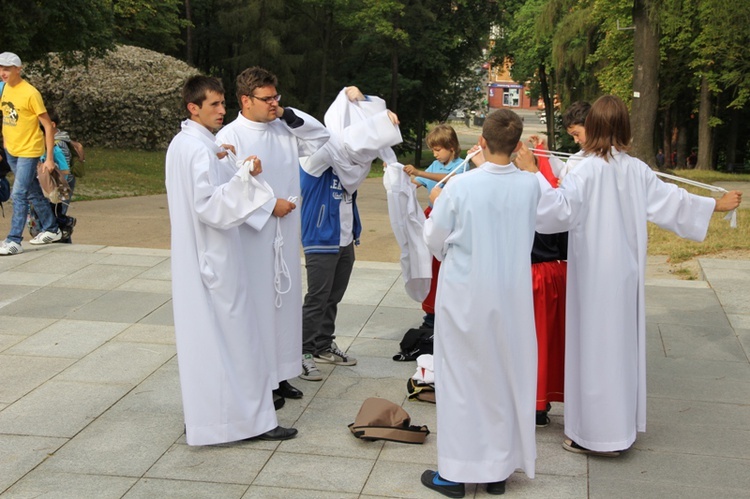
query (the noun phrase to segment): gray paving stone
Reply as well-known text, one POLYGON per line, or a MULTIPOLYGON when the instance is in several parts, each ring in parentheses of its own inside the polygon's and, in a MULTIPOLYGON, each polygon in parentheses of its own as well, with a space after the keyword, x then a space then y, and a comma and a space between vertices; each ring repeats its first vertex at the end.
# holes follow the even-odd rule
MULTIPOLYGON (((431 432, 426 438, 423 444, 415 445, 396 442, 385 442, 381 453, 378 458, 378 462, 391 462, 400 463, 421 464, 424 469, 436 469, 437 465, 437 435, 434 431, 437 427, 428 425, 431 432)), ((409 411, 412 418, 412 424, 423 425, 425 421, 416 417, 409 411)), ((406 405, 407 410, 411 405, 406 405)))
POLYGON ((0 352, 3 352, 14 345, 23 340, 24 337, 19 335, 0 334, 0 352))
POLYGON ((144 279, 159 280, 167 281, 171 284, 171 264, 170 260, 166 260, 158 264, 143 272, 139 277, 144 279))
MULTIPOLYGON (((3 315, 10 316, 53 318, 63 318, 73 314, 79 309, 101 296, 105 291, 99 290, 43 287, 36 290, 16 300, 0 309, 3 315)), ((88 317, 79 317, 84 320, 88 317)))
MULTIPOLYGON (((372 496, 425 499, 434 499, 441 496, 421 484, 420 477, 425 469, 435 469, 435 466, 429 466, 419 463, 408 463, 378 460, 373 469, 363 489, 363 495, 372 496)), ((466 496, 473 497, 476 488, 475 484, 471 484, 466 487, 466 496)))
POLYGON ((747 497, 747 491, 725 487, 706 487, 698 480, 691 480, 689 484, 668 483, 635 479, 622 479, 614 477, 603 479, 592 477, 590 481, 589 495, 591 499, 630 499, 636 497, 644 499, 661 499, 668 498, 693 499, 720 498, 736 498, 747 497))
POLYGON ((328 399, 316 397, 307 407, 298 420, 295 426, 300 428, 300 437, 280 443, 280 451, 302 454, 312 454, 322 456, 331 456, 376 459, 383 446, 383 441, 371 442, 363 441, 355 437, 347 426, 354 421, 362 403, 356 400, 328 399))
MULTIPOLYGON (((646 481, 658 488, 654 489, 662 492, 674 487, 681 487, 687 484, 691 484, 701 488, 742 491, 739 495, 711 495, 715 497, 744 497, 750 489, 750 475, 747 471, 747 459, 734 459, 714 456, 644 451, 633 449, 616 459, 596 458, 589 458, 589 468, 592 496, 607 497, 606 493, 613 493, 612 483, 618 484, 620 480, 633 481, 646 481)), ((666 497, 680 497, 670 492, 666 497)), ((656 497, 649 492, 647 497, 656 497)))
POLYGON ((4 334, 26 336, 38 332, 55 322, 55 319, 34 317, 14 317, 4 316, 0 314, 0 334, 4 334))
POLYGON ((406 377, 402 380, 393 378, 385 378, 377 379, 349 376, 345 377, 331 376, 324 383, 318 392, 318 396, 326 398, 337 398, 362 401, 369 397, 375 397, 384 398, 400 405, 406 397, 406 377))
POLYGON ((37 287, 36 285, 5 284, 3 280, 3 284, 0 288, 0 311, 4 314, 6 313, 5 308, 16 301, 23 298, 36 291, 37 287))
POLYGON ((387 293, 381 303, 382 306, 399 308, 407 308, 421 311, 421 302, 416 301, 410 297, 406 292, 404 280, 399 278, 387 293))
MULTIPOLYGON (((298 489, 292 489, 280 487, 275 487, 257 486, 253 485, 248 490, 246 494, 242 496, 242 499, 330 499, 332 496, 330 492, 315 491, 298 489)), ((335 495, 336 499, 356 499, 361 496, 357 494, 350 494, 337 491, 335 495)))
POLYGON ((161 325, 139 323, 131 325, 115 337, 112 341, 118 341, 140 343, 149 343, 166 344, 175 345, 174 327, 161 325))
MULTIPOLYGON (((530 479, 520 472, 516 472, 507 480, 506 492, 510 497, 526 499, 546 498, 553 499, 575 499, 588 497, 588 484, 585 476, 573 477, 569 476, 549 475, 537 473, 535 480, 530 479)), ((497 497, 486 493, 485 486, 479 486, 475 497, 482 498, 488 498, 497 497)))
POLYGON ((36 357, 1 354, 0 360, 0 402, 9 403, 14 402, 60 372, 73 363, 75 359, 36 357))
POLYGON ((129 281, 143 272, 143 267, 92 264, 70 274, 63 279, 58 280, 50 285, 51 287, 64 288, 97 289, 106 290, 114 289, 129 281))
POLYGON ((746 424, 743 429, 720 427, 714 427, 709 419, 702 424, 686 425, 679 425, 668 423, 649 423, 646 433, 639 435, 634 445, 636 449, 661 452, 690 454, 742 459, 747 458, 750 447, 750 425, 746 424))
POLYGON ((119 499, 135 484, 136 479, 132 478, 100 476, 33 471, 1 495, 5 499, 13 499, 42 497, 52 499, 79 499, 83 498, 112 499, 119 499))
POLYGON ((51 251, 57 248, 53 248, 38 257, 14 268, 18 272, 33 272, 45 274, 51 271, 57 274, 71 274, 87 266, 97 263, 107 256, 95 253, 79 253, 63 251, 51 251))
POLYGON ((272 451, 255 449, 239 446, 227 447, 217 447, 213 446, 193 447, 185 445, 174 445, 161 457, 147 473, 145 477, 237 484, 251 484, 257 475, 271 456, 272 451))
POLYGON ((686 325, 660 324, 659 329, 664 345, 667 356, 672 357, 714 360, 721 360, 735 362, 747 362, 747 358, 734 332, 731 327, 707 327, 686 325))
POLYGON ((46 459, 39 469, 45 471, 131 477, 141 477, 175 442, 183 432, 183 423, 181 415, 175 414, 128 412, 122 411, 118 412, 108 411, 88 426, 53 455, 46 459))
POLYGON ((0 280, 3 284, 3 286, 10 285, 23 285, 37 287, 48 285, 67 276, 65 273, 56 273, 50 272, 46 273, 28 272, 19 272, 12 270, 11 270, 0 273, 0 280))
POLYGON ((0 494, 46 459, 66 442, 66 439, 58 438, 11 435, 0 434, 0 494))
POLYGON ((376 306, 372 305, 359 305, 342 303, 338 307, 335 336, 348 336, 352 337, 357 336, 375 311, 376 306))
POLYGON ((175 355, 175 348, 170 345, 128 343, 122 342, 109 342, 91 353, 60 374, 57 379, 61 380, 106 383, 118 383, 136 385, 142 381, 168 360, 175 355))
POLYGON ((746 430, 750 430, 750 406, 742 400, 738 400, 733 403, 704 402, 693 400, 683 400, 659 397, 649 395, 647 403, 647 418, 650 430, 651 424, 672 425, 679 427, 690 425, 709 425, 715 428, 732 428, 746 430))
POLYGON ((122 499, 152 499, 156 498, 163 499, 206 498, 219 499, 240 499, 247 489, 246 485, 210 483, 192 481, 145 478, 138 481, 128 493, 124 495, 122 499))
POLYGON ((380 306, 372 315, 370 319, 365 326, 359 336, 365 338, 375 338, 401 341, 405 333, 408 329, 418 327, 422 322, 422 318, 424 314, 421 310, 403 308, 385 307, 380 306))
POLYGON ((148 324, 168 326, 174 326, 173 305, 171 299, 170 299, 138 322, 142 324, 148 324))
POLYGON ((335 493, 339 492, 352 493, 360 493, 375 463, 373 459, 350 458, 334 457, 330 456, 323 459, 319 456, 303 455, 276 451, 253 483, 255 485, 292 488, 335 493))
POLYGON ((171 294, 171 282, 167 280, 139 278, 143 275, 142 274, 137 277, 122 284, 115 289, 122 291, 128 291, 163 294, 171 294))
POLYGON ((168 255, 146 255, 127 253, 114 253, 107 256, 98 263, 103 265, 122 266, 134 266, 150 268, 168 259, 168 255))
POLYGON ((166 363, 141 382, 111 408, 111 412, 123 412, 162 413, 182 416, 182 403, 177 364, 166 363))
POLYGON ((62 319, 52 324, 43 330, 29 337, 10 349, 5 353, 17 355, 81 358, 97 348, 115 336, 127 327, 128 323, 116 323, 68 320, 62 319))
POLYGON ((400 351, 399 341, 393 340, 388 340, 372 338, 358 338, 354 340, 349 348, 348 353, 356 357, 380 357, 390 359, 400 351))
POLYGON ((750 261, 746 260, 732 260, 713 258, 708 258, 704 257, 697 260, 704 272, 708 269, 735 269, 750 270, 750 261))
POLYGON ((71 438, 98 417, 130 389, 129 385, 106 384, 85 382, 73 382, 50 380, 0 412, 0 433, 22 435, 71 438))
POLYGON ((381 301, 388 290, 393 286, 393 282, 374 279, 359 279, 355 281, 353 274, 352 280, 343 298, 341 303, 345 304, 366 305, 370 305, 377 306, 381 301))
POLYGON ((43 255, 43 251, 34 250, 34 247, 27 243, 28 244, 22 245, 25 251, 21 254, 10 256, 3 256, 0 260, 0 273, 16 268, 43 255))
POLYGON ((143 293, 124 291, 109 291, 75 310, 69 314, 69 318, 85 320, 99 320, 113 322, 129 322, 134 323, 139 321, 168 301, 171 297, 165 294, 143 293))

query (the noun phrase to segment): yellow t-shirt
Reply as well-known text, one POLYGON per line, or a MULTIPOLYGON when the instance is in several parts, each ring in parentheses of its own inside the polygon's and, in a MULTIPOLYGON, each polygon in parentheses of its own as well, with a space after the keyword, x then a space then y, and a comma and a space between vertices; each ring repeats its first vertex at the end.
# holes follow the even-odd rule
POLYGON ((40 127, 38 116, 47 112, 39 91, 25 80, 21 80, 19 84, 13 87, 6 83, 0 101, 0 108, 3 114, 3 126, 2 131, 5 147, 12 156, 27 158, 40 158, 45 152, 44 134, 40 127))

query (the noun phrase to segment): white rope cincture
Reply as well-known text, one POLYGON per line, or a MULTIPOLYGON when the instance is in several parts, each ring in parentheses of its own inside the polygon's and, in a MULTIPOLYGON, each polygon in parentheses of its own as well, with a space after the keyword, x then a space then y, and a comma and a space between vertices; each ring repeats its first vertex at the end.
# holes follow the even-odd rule
MULTIPOLYGON (((706 189, 715 192, 725 193, 730 192, 723 188, 716 186, 699 182, 693 180, 680 177, 656 171, 654 173, 658 176, 675 181, 682 182, 697 187, 706 189)), ((725 220, 729 220, 731 228, 737 228, 737 216, 736 209, 732 209, 724 218, 725 220)))
POLYGON ((441 184, 445 186, 445 182, 460 169, 463 169, 461 173, 465 172, 468 161, 483 150, 481 148, 471 153, 467 154, 466 158, 455 168, 441 180, 435 185, 441 188, 441 184))
MULTIPOLYGON (((657 176, 684 183, 700 188, 706 189, 710 191, 722 193, 729 192, 724 188, 673 175, 664 173, 657 171, 653 171, 657 176)), ((580 160, 586 158, 581 156, 575 156, 572 154, 535 148, 531 150, 534 155, 538 157, 557 157, 568 160, 580 160)), ((737 215, 736 209, 728 212, 724 219, 729 220, 731 228, 737 228, 737 215)))
MULTIPOLYGON (((275 302, 276 309, 282 307, 282 296, 290 291, 292 286, 291 276, 287 265, 284 259, 282 248, 284 243, 283 235, 281 229, 281 217, 277 217, 276 235, 274 241, 274 288, 276 293, 275 302), (288 285, 286 289, 282 289, 283 281, 284 277, 287 281, 288 285)), ((296 196, 291 196, 288 201, 294 203, 296 202, 296 196)))

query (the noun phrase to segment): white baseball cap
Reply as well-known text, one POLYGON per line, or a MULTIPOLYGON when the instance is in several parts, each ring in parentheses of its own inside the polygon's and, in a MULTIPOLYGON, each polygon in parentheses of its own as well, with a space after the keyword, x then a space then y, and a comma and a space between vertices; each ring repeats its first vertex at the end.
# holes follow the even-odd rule
POLYGON ((21 60, 18 55, 10 52, 3 52, 0 56, 0 66, 13 67, 19 67, 23 66, 21 60))

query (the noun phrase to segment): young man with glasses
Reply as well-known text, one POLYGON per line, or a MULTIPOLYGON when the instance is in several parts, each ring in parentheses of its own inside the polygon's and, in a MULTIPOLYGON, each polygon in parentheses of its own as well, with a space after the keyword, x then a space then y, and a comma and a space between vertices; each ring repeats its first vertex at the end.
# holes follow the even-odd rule
POLYGON ((251 262, 251 272, 247 276, 253 293, 249 305, 258 321, 266 353, 278 386, 274 391, 278 408, 285 398, 301 398, 303 393, 287 381, 301 373, 300 359, 302 352, 302 301, 301 268, 299 251, 300 233, 300 212, 295 209, 300 198, 300 156, 310 156, 328 141, 329 133, 319 121, 301 111, 280 107, 276 76, 263 68, 253 67, 245 70, 237 77, 237 95, 241 110, 237 118, 217 134, 219 141, 236 146, 238 157, 246 157, 249 150, 263 161, 264 169, 262 177, 273 189, 275 198, 256 211, 240 229, 243 246, 251 262))

